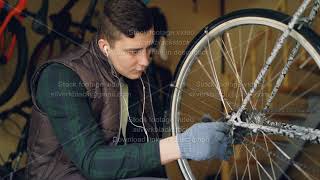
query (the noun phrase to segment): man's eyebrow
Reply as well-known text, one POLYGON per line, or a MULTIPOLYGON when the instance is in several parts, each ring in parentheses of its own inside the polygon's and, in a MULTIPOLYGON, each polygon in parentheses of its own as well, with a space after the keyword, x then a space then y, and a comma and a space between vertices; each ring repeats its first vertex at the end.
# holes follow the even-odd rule
POLYGON ((144 48, 130 48, 126 49, 123 50, 127 51, 139 51, 143 49, 144 48))
MULTIPOLYGON (((123 49, 126 51, 139 51, 145 48, 129 48, 127 49, 123 49)), ((151 44, 146 48, 151 48, 152 46, 152 44, 151 44)))

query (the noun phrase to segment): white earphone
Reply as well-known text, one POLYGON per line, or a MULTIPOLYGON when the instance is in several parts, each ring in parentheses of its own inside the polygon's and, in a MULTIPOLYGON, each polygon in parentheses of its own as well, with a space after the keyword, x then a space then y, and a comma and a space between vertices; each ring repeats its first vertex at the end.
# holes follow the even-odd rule
POLYGON ((141 121, 143 126, 140 126, 133 123, 131 119, 128 107, 128 103, 124 98, 124 100, 126 104, 127 110, 129 121, 132 125, 138 128, 139 128, 143 129, 145 136, 146 134, 147 142, 149 142, 149 138, 148 133, 145 127, 145 125, 143 119, 144 115, 145 101, 145 87, 143 82, 140 76, 140 80, 142 84, 143 88, 143 105, 141 117, 141 121))
MULTIPOLYGON (((141 117, 141 121, 143 126, 140 126, 133 123, 131 119, 128 107, 128 103, 126 99, 124 99, 125 104, 127 108, 126 108, 128 115, 129 121, 133 126, 143 129, 145 136, 146 134, 147 142, 149 142, 149 138, 148 133, 145 127, 144 121, 143 121, 145 106, 145 97, 146 99, 145 90, 145 86, 140 76, 140 80, 142 84, 143 88, 143 105, 141 117)), ((107 47, 104 47, 104 50, 107 57, 108 57, 109 54, 108 53, 107 47)), ((114 75, 118 80, 121 87, 120 78, 118 76, 114 75)), ((115 70, 113 66, 112 65, 113 70, 115 70)), ((124 98, 123 96, 122 98, 124 98)))
POLYGON ((106 56, 108 57, 109 56, 108 52, 107 47, 104 48, 106 56))

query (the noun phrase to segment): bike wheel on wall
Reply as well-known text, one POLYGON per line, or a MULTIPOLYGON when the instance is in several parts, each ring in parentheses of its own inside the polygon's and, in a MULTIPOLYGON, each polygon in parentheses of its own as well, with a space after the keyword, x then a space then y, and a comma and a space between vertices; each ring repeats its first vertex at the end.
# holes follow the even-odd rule
MULTIPOLYGON (((25 29, 16 18, 12 18, 3 33, 0 37, 0 93, 0 106, 6 103, 15 93, 20 86, 24 76, 26 67, 27 66, 28 50, 27 42, 26 38, 25 29), (11 52, 9 50, 11 45, 14 40, 16 43, 11 52)), ((0 25, 4 20, 6 13, 5 12, 0 12, 0 25)))
MULTIPOLYGON (((193 40, 184 53, 176 70, 171 92, 171 98, 168 112, 171 120, 172 135, 182 132, 197 122, 203 114, 208 114, 215 119, 224 119, 233 112, 237 111, 271 53, 273 47, 280 36, 287 28, 287 24, 291 18, 281 13, 270 10, 255 9, 237 11, 216 20, 205 27, 193 40)), ((273 122, 281 122, 306 127, 317 128, 320 115, 320 63, 319 47, 320 38, 312 31, 304 26, 300 30, 296 29, 291 32, 283 47, 271 65, 264 79, 252 96, 245 110, 242 114, 243 120, 258 124, 267 119, 273 122), (286 62, 290 52, 289 48, 295 47, 296 43, 300 42, 301 46, 296 57, 269 108, 265 108, 269 97, 286 62)), ((213 160, 203 161, 193 161, 184 159, 178 160, 179 167, 185 179, 213 179, 217 178, 228 179, 319 179, 320 162, 319 145, 283 136, 268 134, 260 131, 256 132, 239 128, 233 133, 242 140, 238 143, 232 146, 234 152, 230 159, 226 161, 213 160)))
POLYGON ((54 33, 51 33, 43 38, 37 45, 34 50, 29 61, 27 72, 27 74, 28 88, 30 93, 30 84, 32 76, 36 70, 40 65, 44 63, 48 60, 55 57, 62 55, 62 53, 77 47, 82 46, 70 38, 64 37, 58 37, 60 36, 54 33))
POLYGON ((81 44, 84 40, 88 39, 96 32, 96 28, 91 25, 91 21, 92 17, 96 16, 95 8, 98 1, 94 0, 92 1, 88 1, 87 6, 86 12, 83 14, 83 18, 80 23, 73 22, 72 17, 70 11, 77 2, 78 1, 71 1, 67 3, 61 11, 56 14, 50 15, 51 20, 53 25, 52 31, 47 35, 38 43, 31 56, 27 72, 28 89, 30 93, 30 81, 33 74, 39 66, 48 60, 54 57, 59 56, 63 53, 74 48, 79 47, 81 48, 81 44))

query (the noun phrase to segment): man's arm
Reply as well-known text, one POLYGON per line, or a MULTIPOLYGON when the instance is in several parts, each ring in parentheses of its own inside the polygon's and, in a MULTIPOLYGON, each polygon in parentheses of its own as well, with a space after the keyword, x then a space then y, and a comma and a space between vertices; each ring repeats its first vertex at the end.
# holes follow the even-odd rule
POLYGON ((181 157, 179 148, 176 136, 171 136, 173 137, 170 137, 160 140, 160 160, 163 165, 176 160, 180 158, 181 157))

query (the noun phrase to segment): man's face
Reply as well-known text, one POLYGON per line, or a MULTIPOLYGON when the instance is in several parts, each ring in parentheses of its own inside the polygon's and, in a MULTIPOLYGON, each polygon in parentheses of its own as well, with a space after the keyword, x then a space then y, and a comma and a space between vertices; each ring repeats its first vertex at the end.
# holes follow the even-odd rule
POLYGON ((113 47, 109 47, 108 56, 109 59, 118 73, 130 79, 138 79, 142 74, 145 70, 149 64, 150 55, 151 51, 151 46, 153 42, 153 29, 144 33, 136 33, 134 38, 130 38, 125 36, 126 35, 121 34, 120 39, 115 41, 113 47))

